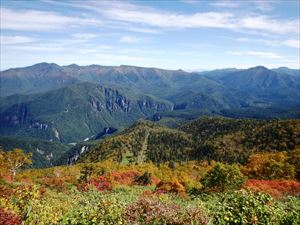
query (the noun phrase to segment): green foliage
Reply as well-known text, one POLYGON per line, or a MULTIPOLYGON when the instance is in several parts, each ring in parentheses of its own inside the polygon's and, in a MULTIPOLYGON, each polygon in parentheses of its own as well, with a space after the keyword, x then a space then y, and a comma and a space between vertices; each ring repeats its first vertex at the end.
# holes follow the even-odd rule
POLYGON ((225 194, 221 197, 214 208, 214 224, 225 225, 240 225, 255 224, 262 225, 275 224, 276 221, 278 221, 276 213, 276 208, 275 203, 272 198, 264 194, 259 193, 255 194, 248 192, 243 191, 241 192, 237 192, 225 194))
POLYGON ((114 198, 107 198, 97 195, 92 192, 85 194, 88 196, 78 204, 66 214, 63 216, 59 223, 60 224, 71 224, 94 225, 99 225, 120 224, 124 224, 124 221, 122 217, 122 213, 124 209, 124 204, 116 199, 114 198))
POLYGON ((222 192, 232 190, 240 189, 245 182, 246 181, 246 177, 241 173, 237 165, 230 165, 219 163, 217 163, 213 168, 213 169, 206 174, 206 176, 201 179, 201 182, 205 190, 208 189, 215 191, 220 191, 222 192))
POLYGON ((79 183, 84 183, 88 181, 93 173, 95 169, 94 166, 90 165, 85 165, 87 166, 83 166, 82 170, 81 168, 80 174, 79 183))

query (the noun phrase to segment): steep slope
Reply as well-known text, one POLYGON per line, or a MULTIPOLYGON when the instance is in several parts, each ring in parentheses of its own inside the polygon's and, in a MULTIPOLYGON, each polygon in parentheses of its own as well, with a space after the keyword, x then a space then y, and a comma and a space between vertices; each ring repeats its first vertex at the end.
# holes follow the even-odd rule
POLYGON ((170 102, 120 88, 107 87, 95 84, 87 83, 80 83, 49 92, 27 96, 16 95, 1 99, 2 105, 0 109, 0 135, 19 135, 37 137, 45 139, 58 141, 66 143, 71 142, 77 142, 99 133, 106 127, 113 127, 118 129, 129 125, 137 119, 146 117, 158 112, 171 111, 172 105, 170 102))
POLYGON ((203 159, 233 162, 245 163, 250 153, 264 151, 288 151, 296 149, 300 147, 300 120, 264 120, 242 119, 232 119, 216 117, 201 118, 185 124, 179 129, 171 129, 152 123, 145 121, 140 121, 135 124, 118 135, 105 139, 79 157, 79 162, 95 162, 110 159, 120 163, 140 163, 146 161, 150 161, 154 163, 158 163, 170 161, 203 160, 203 159))

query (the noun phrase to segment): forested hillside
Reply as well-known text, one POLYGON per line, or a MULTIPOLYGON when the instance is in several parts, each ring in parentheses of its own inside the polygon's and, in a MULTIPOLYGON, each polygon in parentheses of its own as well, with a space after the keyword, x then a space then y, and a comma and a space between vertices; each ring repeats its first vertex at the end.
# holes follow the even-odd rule
POLYGON ((79 162, 95 162, 111 158, 120 163, 136 163, 149 162, 158 163, 170 161, 205 160, 203 159, 231 162, 245 163, 249 155, 254 152, 291 151, 300 147, 300 120, 265 120, 243 119, 234 119, 215 117, 204 117, 185 124, 178 129, 173 129, 162 126, 146 121, 141 121, 137 122, 117 136, 105 139, 97 146, 80 157, 79 162))

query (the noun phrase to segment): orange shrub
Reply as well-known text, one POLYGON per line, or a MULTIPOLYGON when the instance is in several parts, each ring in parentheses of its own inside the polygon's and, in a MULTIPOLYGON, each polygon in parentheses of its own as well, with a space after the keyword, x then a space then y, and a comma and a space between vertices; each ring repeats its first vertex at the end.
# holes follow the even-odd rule
POLYGON ((170 181, 160 181, 156 186, 156 192, 164 192, 162 193, 168 192, 177 194, 181 194, 186 193, 186 190, 183 184, 181 184, 177 179, 173 179, 170 181))
POLYGON ((59 191, 66 191, 67 189, 67 184, 65 183, 65 179, 62 177, 46 177, 41 179, 40 178, 39 183, 49 188, 51 188, 55 189, 59 191))
POLYGON ((136 171, 130 170, 128 171, 122 172, 118 172, 116 171, 111 173, 111 175, 113 179, 117 184, 128 185, 133 185, 135 182, 135 177, 139 175, 140 174, 136 171))

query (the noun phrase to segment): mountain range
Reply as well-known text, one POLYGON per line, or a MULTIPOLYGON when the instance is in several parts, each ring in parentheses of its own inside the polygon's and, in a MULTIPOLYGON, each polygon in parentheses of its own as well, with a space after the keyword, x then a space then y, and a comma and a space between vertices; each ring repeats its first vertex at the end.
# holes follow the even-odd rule
MULTIPOLYGON (((287 68, 268 69, 262 66, 245 69, 227 69, 199 72, 186 72, 182 70, 168 70, 121 65, 122 66, 102 66, 98 65, 80 66, 74 64, 63 67, 53 63, 40 63, 29 67, 9 69, 1 72, 0 79, 1 83, 0 125, 0 144, 6 148, 19 145, 28 149, 38 155, 38 159, 45 159, 47 163, 37 163, 43 166, 51 165, 61 157, 65 157, 71 147, 77 143, 85 143, 90 140, 96 140, 122 131, 140 119, 147 119, 172 128, 180 127, 184 122, 203 116, 223 116, 237 118, 300 118, 300 70, 294 70, 287 68), (50 157, 51 151, 41 145, 36 144, 38 140, 61 146, 59 152, 53 152, 56 156, 50 157), (10 143, 20 143, 15 145, 10 143)), ((179 134, 178 138, 189 139, 186 134, 179 134)), ((82 150, 77 144, 77 152, 82 150)))

